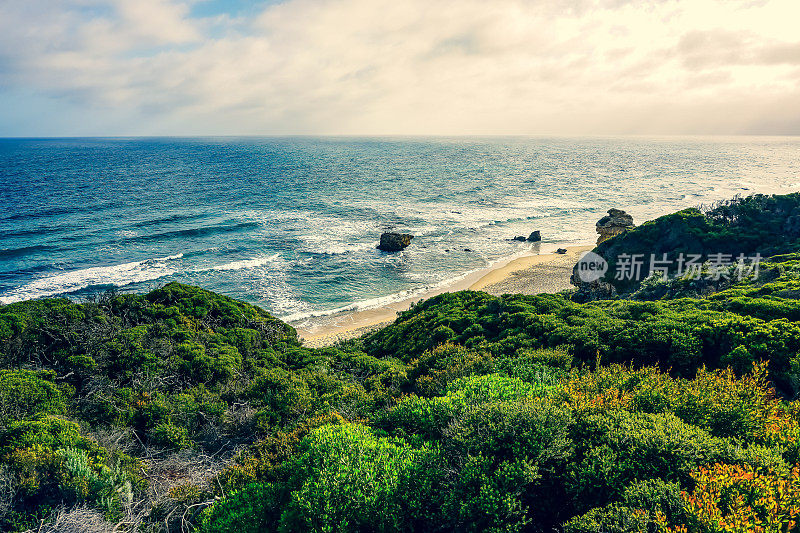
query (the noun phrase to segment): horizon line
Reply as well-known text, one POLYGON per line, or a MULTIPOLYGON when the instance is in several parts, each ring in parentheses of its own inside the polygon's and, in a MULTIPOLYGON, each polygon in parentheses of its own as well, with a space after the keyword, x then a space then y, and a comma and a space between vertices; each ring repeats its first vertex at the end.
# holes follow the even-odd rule
POLYGON ((531 138, 535 137, 582 138, 616 138, 620 137, 639 138, 681 138, 694 137, 709 138, 742 137, 778 138, 793 137, 800 138, 800 133, 612 133, 604 134, 594 133, 580 134, 558 133, 510 133, 506 134, 488 133, 460 134, 406 134, 396 133, 392 134, 367 133, 363 134, 146 134, 82 135, 0 136, 0 140, 48 140, 71 139, 157 139, 170 138, 176 139, 209 138, 483 138, 531 138))

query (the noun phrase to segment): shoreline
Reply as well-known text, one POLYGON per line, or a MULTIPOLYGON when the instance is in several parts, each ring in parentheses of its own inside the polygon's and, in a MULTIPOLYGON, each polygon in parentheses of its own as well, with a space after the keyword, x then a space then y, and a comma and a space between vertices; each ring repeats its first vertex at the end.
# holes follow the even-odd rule
POLYGON ((399 313, 408 310, 412 304, 439 294, 464 290, 480 290, 496 295, 510 292, 528 294, 556 292, 570 288, 569 274, 582 253, 594 248, 594 244, 565 246, 567 254, 555 254, 556 245, 547 245, 547 251, 541 251, 541 245, 534 245, 530 251, 502 259, 488 266, 468 273, 464 276, 409 297, 372 308, 348 311, 287 322, 295 328, 304 345, 311 347, 319 347, 331 345, 339 341, 355 338, 393 322, 399 313))

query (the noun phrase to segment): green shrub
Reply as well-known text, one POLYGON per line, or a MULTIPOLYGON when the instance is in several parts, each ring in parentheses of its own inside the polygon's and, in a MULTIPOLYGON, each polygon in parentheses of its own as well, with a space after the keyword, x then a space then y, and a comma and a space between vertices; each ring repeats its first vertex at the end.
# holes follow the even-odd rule
POLYGON ((273 530, 273 521, 280 516, 280 511, 277 507, 275 490, 272 485, 254 483, 230 494, 223 499, 216 502, 202 513, 202 521, 198 531, 205 533, 259 533, 273 530))
POLYGON ((414 382, 414 389, 422 396, 437 396, 443 394, 449 383, 458 378, 490 372, 492 367, 492 358, 487 353, 475 352, 458 345, 446 343, 425 352, 410 364, 409 376, 414 382))
POLYGON ((234 458, 231 464, 218 475, 213 485, 224 486, 226 490, 242 488, 246 485, 256 482, 273 482, 284 479, 283 465, 296 454, 301 440, 312 430, 322 426, 342 424, 346 421, 338 414, 330 413, 313 418, 305 420, 290 431, 278 431, 256 442, 239 452, 234 458))
POLYGON ((679 483, 664 482, 661 478, 635 482, 626 489, 620 501, 596 508, 569 520, 563 527, 564 533, 644 533, 660 531, 663 520, 673 523, 684 520, 683 503, 679 483))
POLYGON ((633 482, 626 490, 622 497, 622 503, 628 507, 647 510, 651 521, 655 522, 658 516, 665 516, 671 523, 681 519, 684 515, 683 504, 680 485, 676 482, 669 482, 656 478, 633 482))
POLYGON ((444 515, 457 517, 455 524, 461 524, 473 531, 491 530, 498 531, 520 530, 530 523, 540 529, 553 523, 555 510, 562 506, 564 500, 563 483, 550 483, 555 476, 562 477, 567 465, 574 460, 569 432, 572 423, 570 411, 565 406, 555 404, 546 398, 526 397, 521 399, 470 405, 463 410, 444 431, 443 447, 456 473, 451 482, 444 507, 444 515))
POLYGON ((481 376, 472 376, 457 379, 448 385, 444 396, 428 398, 411 395, 404 398, 381 417, 381 424, 396 430, 402 430, 406 435, 419 434, 429 438, 437 437, 450 420, 468 406, 491 402, 515 400, 533 394, 537 391, 537 387, 527 382, 498 374, 488 374, 481 376))
POLYGON ((774 461, 774 456, 765 450, 751 455, 727 440, 712 436, 704 430, 687 424, 671 413, 655 414, 613 410, 589 415, 578 420, 571 430, 571 438, 576 443, 578 459, 573 466, 569 484, 570 490, 587 508, 607 503, 618 498, 626 487, 636 480, 657 478, 667 481, 677 481, 683 484, 690 483, 692 472, 702 465, 719 461, 767 463, 774 461))
POLYGON ((247 394, 253 401, 255 405, 266 407, 259 413, 265 428, 288 420, 292 420, 304 415, 309 416, 314 414, 319 405, 318 396, 301 376, 294 372, 274 368, 260 372, 258 376, 253 382, 247 394))
POLYGON ((163 422, 156 425, 149 433, 150 441, 153 445, 174 449, 180 449, 188 447, 192 445, 192 441, 189 437, 188 432, 184 427, 177 426, 171 423, 163 422))
POLYGON ((415 473, 414 464, 427 452, 423 449, 414 449, 401 439, 377 438, 368 427, 350 424, 334 426, 325 426, 311 432, 301 443, 300 454, 290 464, 291 477, 287 485, 288 499, 283 511, 278 529, 282 531, 401 531, 408 518, 401 512, 404 495, 397 492, 402 480, 415 473))
POLYGON ((79 424, 54 416, 44 416, 36 419, 11 422, 6 426, 5 431, 0 432, 0 453, 11 453, 18 448, 59 448, 74 447, 85 441, 80 432, 79 424))
POLYGON ((447 396, 428 398, 411 395, 404 398, 382 416, 379 420, 379 424, 393 431, 407 436, 417 434, 429 439, 437 438, 447 425, 459 406, 455 404, 453 398, 447 396))
POLYGON ((0 370, 0 426, 14 420, 18 420, 40 414, 63 414, 66 406, 65 396, 61 389, 52 382, 54 372, 35 372, 27 370, 0 370))
POLYGON ((563 525, 563 533, 647 533, 655 530, 648 527, 652 523, 646 510, 624 506, 617 503, 613 503, 605 506, 593 509, 577 517, 573 518, 563 525))

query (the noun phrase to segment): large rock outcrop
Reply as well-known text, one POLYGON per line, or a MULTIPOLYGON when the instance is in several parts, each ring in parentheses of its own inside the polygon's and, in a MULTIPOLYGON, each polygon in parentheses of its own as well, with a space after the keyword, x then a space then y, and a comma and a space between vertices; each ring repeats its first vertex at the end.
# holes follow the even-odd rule
POLYGON ((384 232, 380 238, 380 243, 377 248, 383 251, 392 252, 400 251, 409 246, 414 236, 410 234, 405 234, 390 232, 384 232))
POLYGON ((597 242, 598 245, 612 238, 617 235, 624 233, 634 228, 633 217, 622 210, 613 208, 608 210, 608 214, 600 219, 596 224, 596 230, 599 235, 597 242))

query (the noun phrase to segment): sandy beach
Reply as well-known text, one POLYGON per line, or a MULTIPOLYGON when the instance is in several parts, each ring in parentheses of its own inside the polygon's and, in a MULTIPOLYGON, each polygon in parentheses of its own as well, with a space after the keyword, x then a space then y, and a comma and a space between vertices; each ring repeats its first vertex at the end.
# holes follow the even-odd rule
POLYGON ((536 246, 529 253, 499 261, 488 267, 470 273, 460 279, 425 292, 375 308, 347 312, 291 323, 306 346, 317 347, 331 345, 339 341, 357 337, 393 322, 398 314, 410 308, 412 304, 442 293, 464 290, 480 290, 495 295, 511 293, 532 294, 557 292, 571 288, 569 278, 573 267, 583 253, 592 249, 595 245, 567 246, 567 254, 555 254, 555 245, 540 251, 536 246))

